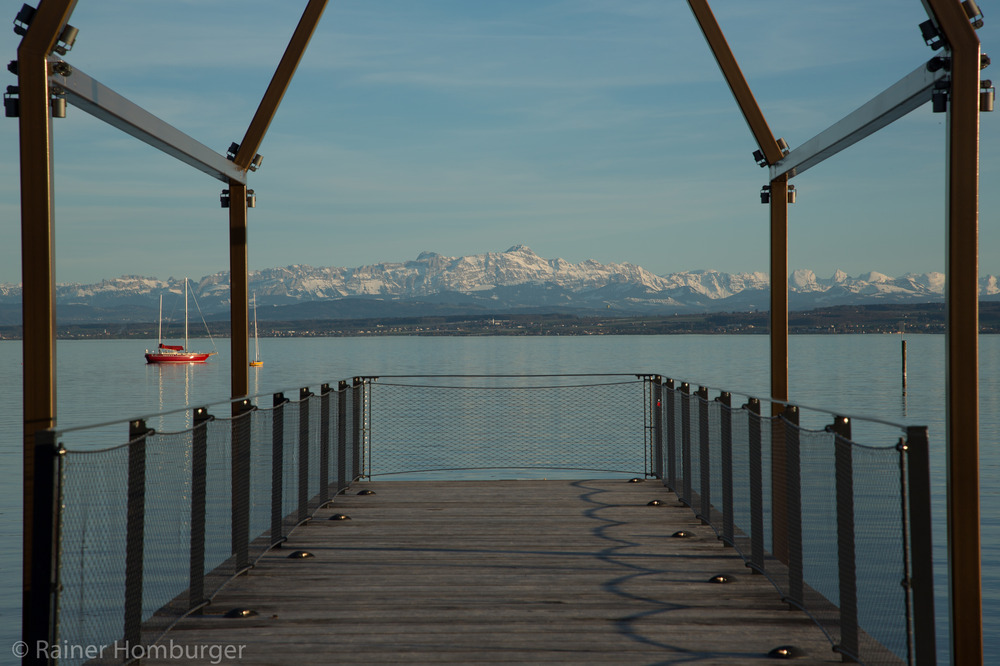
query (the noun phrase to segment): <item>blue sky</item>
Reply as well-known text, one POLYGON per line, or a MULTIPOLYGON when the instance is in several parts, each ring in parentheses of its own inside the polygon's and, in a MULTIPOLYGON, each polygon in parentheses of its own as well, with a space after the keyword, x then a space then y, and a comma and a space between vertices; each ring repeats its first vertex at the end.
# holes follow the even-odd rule
MULTIPOLYGON (((755 144, 685 1, 676 0, 332 0, 260 151, 265 163, 249 180, 259 203, 250 213, 250 268, 298 264, 351 266, 411 259, 425 249, 456 257, 527 244, 543 257, 635 263, 659 274, 684 270, 768 271, 768 212, 757 196, 768 175, 751 159, 755 144)), ((304 6, 304 2, 81 0, 70 22, 81 30, 68 62, 220 153, 242 137, 304 6)), ((70 107, 67 118, 55 121, 57 282, 90 282, 125 274, 196 277, 228 269, 228 214, 217 203, 222 184, 70 107)), ((715 0, 710 2, 774 133, 795 148, 931 58, 917 27, 926 17, 920 0, 808 0, 715 0)), ((945 117, 927 106, 794 180, 799 200, 790 210, 789 268, 811 268, 824 278, 839 268, 853 275, 874 269, 891 275, 944 270, 945 117)), ((981 115, 980 274, 1000 273, 1000 116, 981 115)), ((16 120, 3 119, 0 137, 7 158, 0 167, 0 283, 21 281, 16 120)), ((986 54, 1000 38, 1000 13, 989 0, 979 1, 987 23, 979 33, 986 54)), ((0 35, 7 60, 14 59, 19 38, 9 28, 0 35)), ((11 21, 21 2, 6 4, 11 21)))

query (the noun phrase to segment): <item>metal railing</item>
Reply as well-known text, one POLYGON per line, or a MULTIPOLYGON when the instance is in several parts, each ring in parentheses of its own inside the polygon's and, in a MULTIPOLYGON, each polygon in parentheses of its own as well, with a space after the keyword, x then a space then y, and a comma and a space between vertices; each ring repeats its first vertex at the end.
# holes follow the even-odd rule
POLYGON ((251 568, 264 553, 285 541, 290 530, 305 521, 359 476, 362 434, 358 415, 364 392, 362 381, 322 386, 318 394, 302 388, 294 400, 280 393, 218 405, 217 416, 204 407, 130 421, 128 442, 107 448, 75 448, 71 441, 94 442, 93 434, 108 428, 45 431, 36 448, 37 487, 34 542, 37 559, 32 589, 48 591, 31 608, 36 611, 23 633, 28 649, 24 663, 126 663, 140 659, 182 617, 202 610, 225 583, 251 568), (171 433, 147 427, 150 419, 181 422, 182 428, 171 433), (42 646, 63 646, 60 650, 36 648, 42 646))
POLYGON ((204 407, 172 417, 188 421, 175 432, 148 427, 153 416, 129 422, 129 442, 110 448, 67 446, 67 441, 86 442, 89 429, 48 431, 38 441, 34 541, 39 564, 31 587, 48 598, 25 631, 27 645, 104 646, 101 655, 62 655, 58 663, 122 662, 143 654, 182 616, 200 612, 227 581, 241 573, 357 478, 404 474, 453 478, 501 478, 636 475, 659 479, 744 559, 752 572, 768 578, 791 608, 804 610, 824 630, 834 650, 859 663, 935 664, 927 429, 860 420, 787 403, 770 403, 771 417, 762 414, 762 401, 749 396, 737 407, 728 391, 710 399, 709 389, 655 375, 625 375, 360 377, 312 392, 301 388, 295 401, 279 394, 223 404, 215 417, 204 407), (852 427, 875 433, 884 446, 861 445, 852 440, 852 427))
POLYGON ((754 573, 766 575, 790 607, 804 610, 824 630, 834 649, 850 660, 868 664, 936 664, 931 536, 931 503, 927 428, 868 421, 869 429, 898 433, 881 447, 852 442, 852 423, 863 420, 786 403, 772 403, 772 416, 763 416, 761 400, 747 396, 744 405, 734 407, 732 394, 723 390, 713 399, 705 386, 692 391, 691 384, 650 376, 655 413, 662 411, 662 427, 654 426, 653 445, 663 463, 658 475, 726 544, 734 547, 754 573), (806 410, 814 422, 828 416, 828 424, 811 430, 800 423, 806 410))

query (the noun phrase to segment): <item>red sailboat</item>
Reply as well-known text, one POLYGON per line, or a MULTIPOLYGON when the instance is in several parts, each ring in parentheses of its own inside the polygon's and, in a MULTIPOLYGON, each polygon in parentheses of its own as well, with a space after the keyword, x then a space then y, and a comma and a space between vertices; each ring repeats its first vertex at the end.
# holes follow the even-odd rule
POLYGON ((160 306, 158 336, 158 347, 154 350, 145 350, 145 361, 150 364, 157 363, 203 363, 211 356, 217 352, 193 352, 186 349, 188 344, 188 316, 187 299, 188 293, 187 280, 185 277, 185 345, 167 345, 162 343, 162 294, 160 298, 160 306))

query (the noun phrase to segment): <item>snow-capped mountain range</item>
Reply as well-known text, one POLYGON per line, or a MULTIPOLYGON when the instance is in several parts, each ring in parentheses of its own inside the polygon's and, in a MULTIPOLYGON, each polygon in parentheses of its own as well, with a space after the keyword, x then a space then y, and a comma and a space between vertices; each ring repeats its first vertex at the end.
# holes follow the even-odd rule
MULTIPOLYGON (((390 304, 405 305, 407 315, 419 314, 421 304, 429 310, 500 312, 536 310, 587 312, 654 313, 730 311, 768 308, 769 276, 764 273, 725 273, 713 270, 691 271, 657 275, 630 263, 603 264, 591 259, 577 263, 540 257, 529 248, 519 244, 505 251, 452 258, 425 251, 411 261, 346 268, 297 265, 251 272, 250 285, 264 318, 316 318, 310 305, 341 303, 339 308, 326 307, 324 317, 372 315, 373 311, 388 317, 390 304), (365 307, 346 308, 346 304, 366 301, 365 307)), ((833 305, 872 303, 926 302, 943 300, 944 274, 935 272, 891 277, 875 271, 852 277, 839 270, 829 278, 820 278, 811 270, 796 270, 789 278, 790 308, 800 310, 833 305)), ((148 308, 156 308, 160 294, 183 294, 183 279, 125 276, 90 285, 62 284, 56 288, 61 319, 76 306, 124 311, 148 318, 148 308)), ((229 313, 228 272, 222 272, 189 281, 201 311, 207 315, 229 313)), ((1000 299, 1000 286, 995 275, 980 279, 980 299, 1000 299)), ((21 285, 0 284, 0 306, 21 303, 21 285)))

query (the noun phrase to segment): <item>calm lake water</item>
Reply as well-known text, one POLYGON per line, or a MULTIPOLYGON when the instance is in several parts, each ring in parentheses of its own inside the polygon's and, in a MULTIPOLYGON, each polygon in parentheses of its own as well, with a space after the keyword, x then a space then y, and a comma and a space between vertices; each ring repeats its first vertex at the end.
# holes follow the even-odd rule
MULTIPOLYGON (((313 387, 357 375, 468 374, 654 373, 719 389, 765 397, 768 392, 768 342, 766 336, 591 336, 583 337, 505 337, 451 338, 435 337, 262 339, 263 368, 250 368, 250 393, 291 392, 301 386, 313 387)), ((931 426, 935 557, 939 651, 947 650, 944 503, 944 350, 944 336, 908 335, 908 383, 905 395, 901 388, 900 337, 895 335, 792 336, 790 340, 790 380, 792 401, 860 417, 871 416, 896 422, 931 426)), ((203 366, 147 366, 142 354, 152 341, 59 341, 58 346, 58 421, 61 429, 127 419, 191 405, 217 403, 229 395, 228 339, 217 342, 220 354, 203 366)), ((8 647, 18 640, 20 628, 21 462, 21 344, 0 341, 0 507, 0 663, 15 662, 8 647)), ((1000 663, 1000 371, 1000 336, 981 336, 981 462, 985 663, 1000 663)), ((863 443, 886 444, 865 441, 856 425, 855 438, 863 443)))

